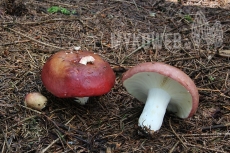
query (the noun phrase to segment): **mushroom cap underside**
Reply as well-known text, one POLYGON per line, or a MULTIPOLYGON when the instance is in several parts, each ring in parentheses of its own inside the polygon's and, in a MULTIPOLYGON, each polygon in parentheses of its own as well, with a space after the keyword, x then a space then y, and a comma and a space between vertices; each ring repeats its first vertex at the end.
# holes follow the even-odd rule
POLYGON ((147 98, 149 89, 154 88, 159 88, 164 90, 169 93, 171 97, 170 102, 168 105, 167 110, 175 112, 178 117, 184 118, 191 117, 196 111, 198 106, 199 100, 199 96, 198 91, 194 83, 189 76, 188 76, 182 71, 172 66, 163 63, 157 62, 153 63, 150 62, 146 63, 142 63, 130 69, 124 73, 122 80, 124 86, 128 92, 140 101, 145 102, 147 98))

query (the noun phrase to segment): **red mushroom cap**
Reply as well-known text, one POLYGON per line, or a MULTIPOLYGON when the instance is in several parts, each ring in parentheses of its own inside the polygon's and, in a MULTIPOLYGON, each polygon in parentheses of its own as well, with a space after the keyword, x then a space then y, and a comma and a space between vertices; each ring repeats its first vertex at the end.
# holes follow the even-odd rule
POLYGON ((124 86, 124 82, 133 76, 139 73, 144 72, 152 72, 160 74, 163 76, 170 78, 176 81, 184 87, 190 94, 192 98, 192 107, 190 112, 187 116, 187 117, 191 117, 196 111, 199 103, 199 95, 196 86, 191 78, 182 71, 181 70, 177 68, 163 63, 157 62, 146 62, 148 63, 143 63, 136 65, 138 66, 133 67, 126 72, 125 73, 123 76, 122 81, 124 86))
POLYGON ((60 51, 51 56, 44 65, 42 71, 41 75, 42 81, 47 90, 56 96, 61 98, 74 97, 82 97, 99 96, 109 92, 114 85, 115 81, 115 75, 108 62, 104 61, 100 56, 92 52, 86 51, 72 51, 66 50, 68 51, 60 51), (80 60, 85 57, 89 57, 93 57, 94 61, 90 61, 85 64, 80 64, 80 60))

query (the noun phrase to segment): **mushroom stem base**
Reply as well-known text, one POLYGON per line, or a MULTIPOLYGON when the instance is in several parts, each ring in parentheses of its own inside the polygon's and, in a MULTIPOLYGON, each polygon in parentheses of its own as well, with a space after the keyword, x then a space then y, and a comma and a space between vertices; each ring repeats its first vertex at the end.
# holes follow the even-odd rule
POLYGON ((87 102, 89 98, 90 97, 74 97, 76 98, 75 101, 82 105, 85 105, 87 102))
POLYGON ((161 89, 157 88, 153 88, 149 90, 147 100, 145 106, 141 115, 138 122, 139 122, 139 126, 143 128, 145 131, 146 127, 147 129, 154 132, 155 131, 159 130, 162 124, 163 120, 166 110, 167 107, 171 97, 168 93, 161 89))

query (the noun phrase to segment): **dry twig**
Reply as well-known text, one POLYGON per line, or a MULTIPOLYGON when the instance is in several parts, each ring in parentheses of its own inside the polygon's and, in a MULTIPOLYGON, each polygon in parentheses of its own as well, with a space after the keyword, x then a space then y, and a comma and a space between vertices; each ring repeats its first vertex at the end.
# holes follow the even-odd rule
POLYGON ((178 135, 174 130, 172 127, 171 123, 171 119, 169 119, 169 124, 171 129, 175 135, 183 145, 187 150, 188 147, 186 145, 178 135))
POLYGON ((26 35, 27 34, 24 34, 13 29, 8 27, 3 27, 9 30, 14 32, 15 33, 27 38, 33 41, 42 45, 43 45, 54 48, 59 49, 63 49, 65 48, 60 47, 50 44, 37 40, 31 37, 26 35))

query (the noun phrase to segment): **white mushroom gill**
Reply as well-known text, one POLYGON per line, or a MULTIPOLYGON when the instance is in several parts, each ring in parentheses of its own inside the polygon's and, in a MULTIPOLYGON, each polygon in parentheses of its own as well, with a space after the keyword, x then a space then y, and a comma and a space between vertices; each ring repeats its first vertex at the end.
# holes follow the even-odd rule
POLYGON ((187 118, 192 108, 192 98, 190 94, 185 87, 176 81, 168 77, 166 77, 158 73, 152 72, 140 72, 127 79, 123 83, 124 87, 126 88, 129 93, 142 102, 146 103, 142 113, 139 119, 139 126, 148 128, 149 129, 155 131, 159 130, 162 124, 166 109, 175 113, 178 117, 183 118, 187 118))

